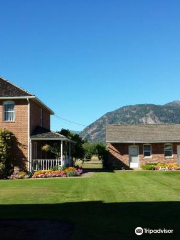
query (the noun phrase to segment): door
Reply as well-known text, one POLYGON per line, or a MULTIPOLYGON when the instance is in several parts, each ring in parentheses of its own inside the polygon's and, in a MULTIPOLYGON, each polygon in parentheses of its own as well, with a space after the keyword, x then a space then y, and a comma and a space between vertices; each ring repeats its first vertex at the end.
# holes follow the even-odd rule
POLYGON ((138 168, 139 166, 139 147, 135 145, 131 146, 129 146, 129 156, 130 168, 138 168))
POLYGON ((180 165, 180 145, 177 145, 177 164, 180 165))

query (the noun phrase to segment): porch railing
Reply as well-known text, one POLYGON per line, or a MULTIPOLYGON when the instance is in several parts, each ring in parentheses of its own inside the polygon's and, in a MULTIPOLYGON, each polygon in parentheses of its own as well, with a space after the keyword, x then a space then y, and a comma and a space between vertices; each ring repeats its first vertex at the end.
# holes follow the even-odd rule
POLYGON ((33 171, 44 170, 49 170, 55 168, 53 167, 57 167, 57 169, 60 169, 60 167, 65 166, 72 166, 72 159, 70 158, 66 158, 65 160, 64 158, 62 162, 61 159, 33 159, 32 162, 32 169, 33 171))
POLYGON ((33 171, 44 170, 48 170, 52 169, 57 166, 57 168, 60 168, 62 166, 61 159, 33 159, 32 162, 32 167, 33 171))

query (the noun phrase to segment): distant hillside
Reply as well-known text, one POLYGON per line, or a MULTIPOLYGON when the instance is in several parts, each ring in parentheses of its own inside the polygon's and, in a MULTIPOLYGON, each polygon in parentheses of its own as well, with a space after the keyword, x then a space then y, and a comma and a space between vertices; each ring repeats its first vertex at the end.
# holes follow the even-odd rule
POLYGON ((162 105, 146 104, 142 104, 126 106, 120 108, 114 111, 110 112, 107 113, 94 122, 88 126, 80 133, 81 137, 86 138, 90 141, 93 142, 105 142, 105 126, 107 123, 110 124, 158 124, 163 123, 168 124, 173 123, 175 124, 180 123, 180 101, 173 101, 173 102, 162 105))

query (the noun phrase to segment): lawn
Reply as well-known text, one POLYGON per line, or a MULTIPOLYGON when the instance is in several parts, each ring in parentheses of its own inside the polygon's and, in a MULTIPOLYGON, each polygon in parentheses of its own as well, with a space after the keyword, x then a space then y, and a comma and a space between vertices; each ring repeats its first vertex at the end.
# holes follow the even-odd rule
POLYGON ((0 181, 0 218, 3 219, 23 218, 28 219, 60 219, 74 224, 74 231, 72 240, 117 239, 139 239, 143 237, 134 235, 134 231, 136 227, 149 228, 156 229, 161 228, 174 229, 174 234, 144 234, 143 239, 180 239, 180 172, 140 171, 116 171, 114 172, 102 172, 96 173, 92 178, 78 178, 40 179, 0 181))

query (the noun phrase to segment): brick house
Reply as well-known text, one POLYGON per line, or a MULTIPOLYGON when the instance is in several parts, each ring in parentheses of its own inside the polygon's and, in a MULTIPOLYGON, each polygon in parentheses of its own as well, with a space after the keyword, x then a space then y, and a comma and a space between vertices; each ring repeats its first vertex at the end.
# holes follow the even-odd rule
POLYGON ((106 125, 106 142, 108 146, 109 157, 108 160, 108 164, 115 167, 122 168, 120 167, 129 168, 140 168, 142 164, 149 163, 159 163, 157 162, 165 163, 180 164, 180 124, 156 124, 134 125, 110 125, 106 125))
POLYGON ((48 169, 55 165, 65 165, 71 164, 71 141, 62 135, 50 131, 50 116, 54 114, 53 111, 34 95, 18 87, 6 80, 0 77, 0 129, 6 128, 14 134, 17 140, 13 145, 14 167, 17 167, 21 169, 26 169, 30 171, 33 169, 48 169), (42 146, 49 143, 54 143, 58 144, 60 151, 61 155, 59 159, 56 159, 54 154, 47 152, 42 151, 42 146))

